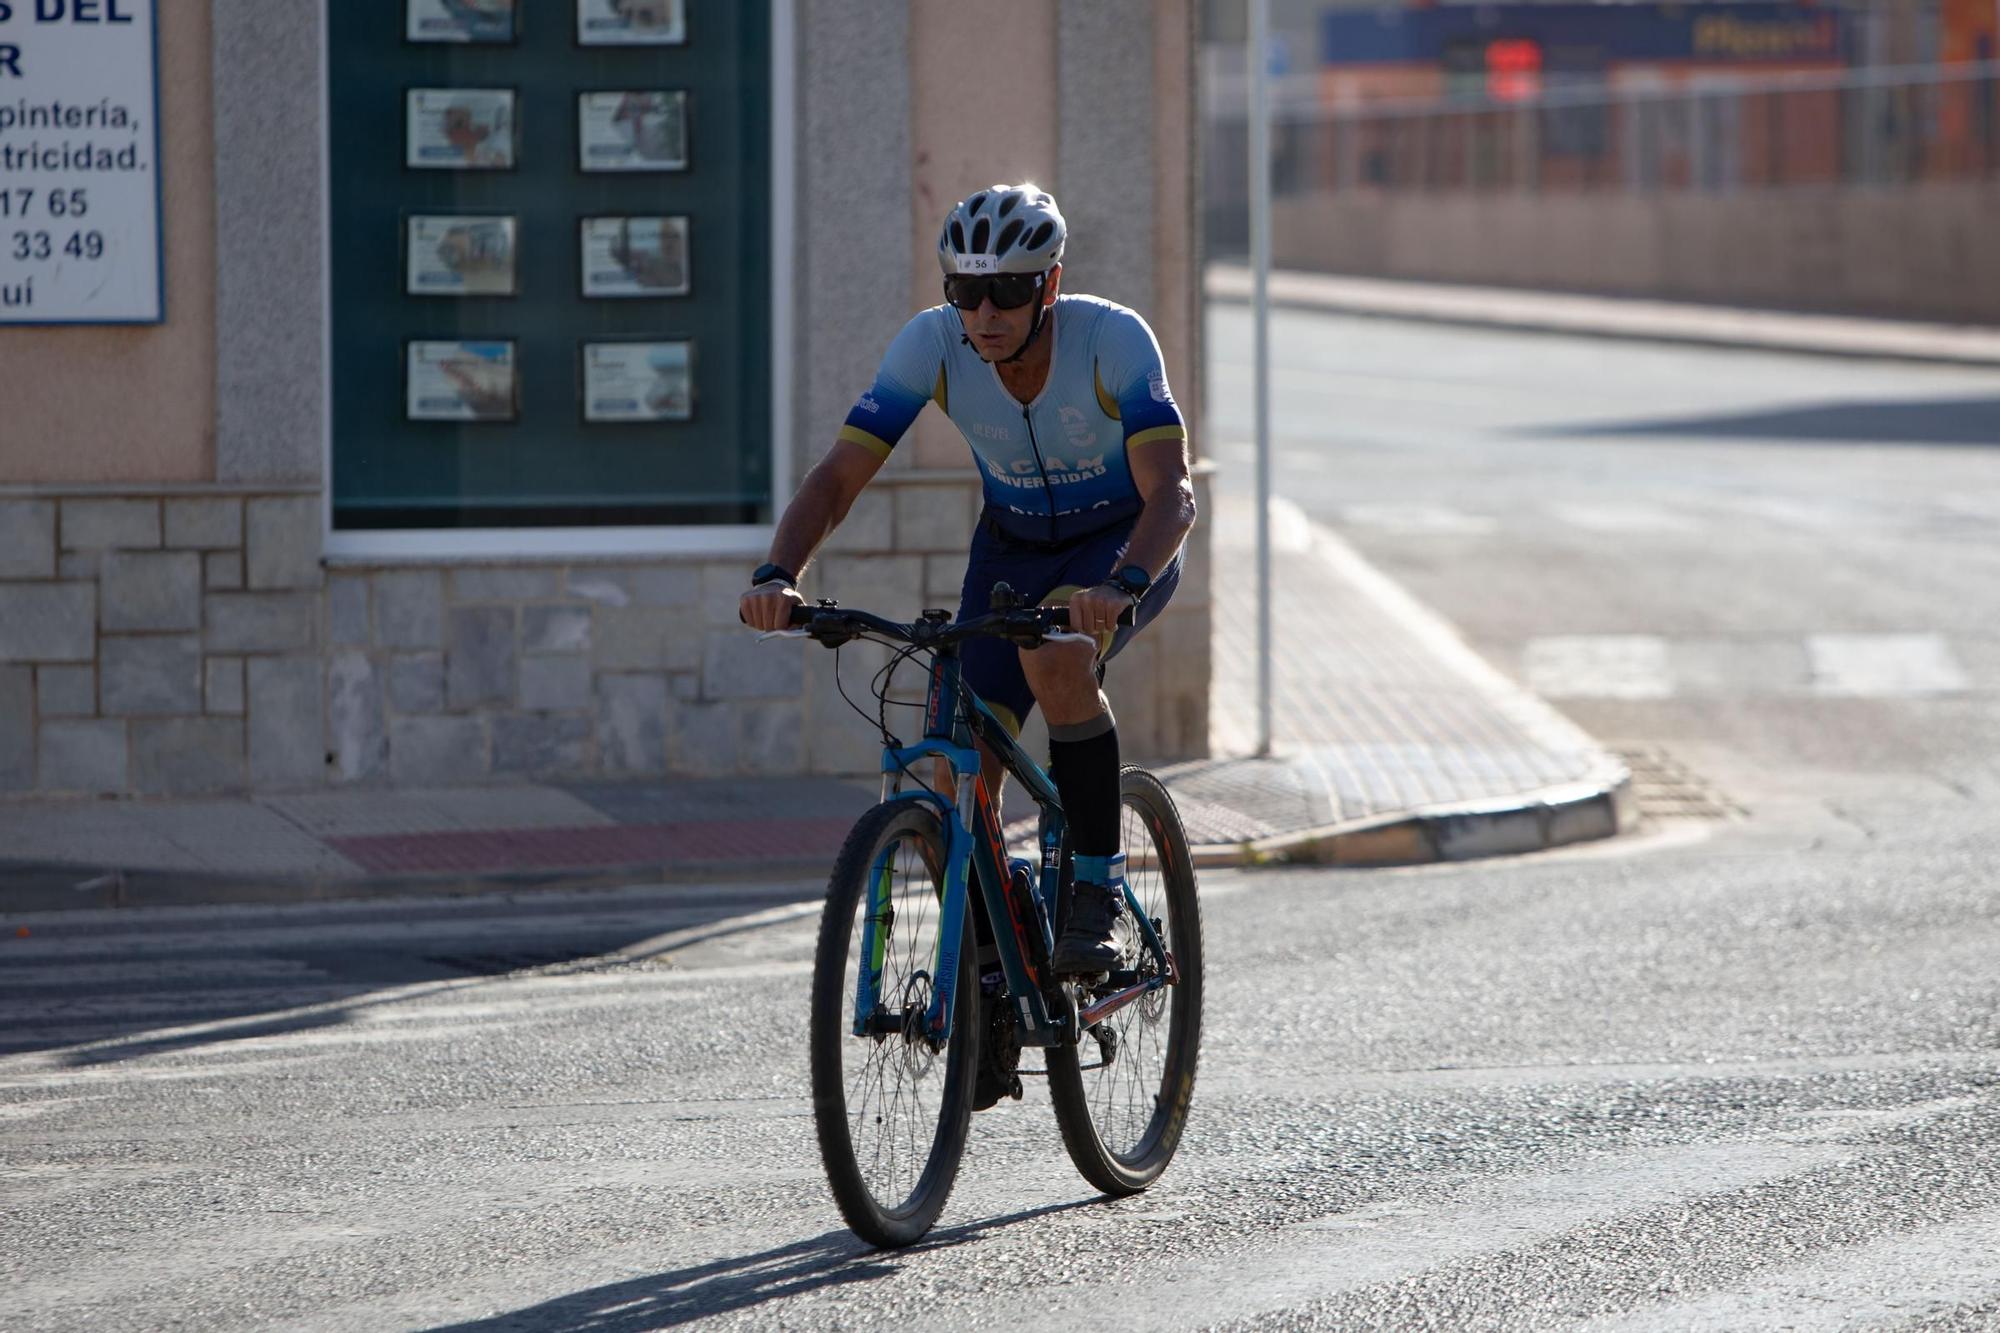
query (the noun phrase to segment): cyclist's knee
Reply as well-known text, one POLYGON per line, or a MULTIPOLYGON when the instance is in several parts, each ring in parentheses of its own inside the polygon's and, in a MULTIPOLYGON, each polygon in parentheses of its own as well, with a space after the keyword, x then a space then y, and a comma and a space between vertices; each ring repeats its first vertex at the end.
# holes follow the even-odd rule
POLYGON ((1032 651, 1022 653, 1023 669, 1031 689, 1045 716, 1053 723, 1070 723, 1087 718, 1103 708, 1095 667, 1097 654, 1085 644, 1064 643, 1046 645, 1032 651))
POLYGON ((1089 682, 1094 689, 1097 652, 1091 645, 1077 642, 1046 643, 1035 649, 1020 649, 1020 659, 1023 673, 1039 699, 1045 685, 1059 688, 1089 682))

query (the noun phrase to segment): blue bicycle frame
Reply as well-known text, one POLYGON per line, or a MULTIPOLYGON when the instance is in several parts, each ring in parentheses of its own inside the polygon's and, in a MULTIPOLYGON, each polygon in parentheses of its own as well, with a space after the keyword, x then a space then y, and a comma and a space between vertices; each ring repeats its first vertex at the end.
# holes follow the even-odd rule
MULTIPOLYGON (((1053 1012, 1045 996, 1056 989, 1047 968, 1054 945, 1054 919, 1060 890, 1065 824, 1055 783, 1028 756, 997 716, 980 700, 961 688, 961 664, 954 644, 935 650, 925 714, 925 736, 917 745, 885 749, 882 761, 884 801, 912 801, 933 805, 949 834, 932 989, 925 1024, 930 1041, 942 1046, 951 1033, 970 877, 976 879, 1017 1018, 1022 1045, 1050 1047, 1070 1042, 1100 1018, 1146 993, 1179 980, 1157 930, 1126 888, 1127 907, 1157 965, 1154 972, 1076 1013, 1068 1004, 1053 1012), (1011 889, 1010 864, 995 802, 985 787, 975 737, 985 743, 1020 781, 1039 805, 1041 862, 1037 890, 1025 900, 1011 889), (954 801, 932 790, 902 792, 901 781, 920 760, 944 759, 954 777, 954 801)), ((866 1035, 878 1005, 894 847, 890 847, 872 865, 855 1008, 854 1035, 866 1035)))

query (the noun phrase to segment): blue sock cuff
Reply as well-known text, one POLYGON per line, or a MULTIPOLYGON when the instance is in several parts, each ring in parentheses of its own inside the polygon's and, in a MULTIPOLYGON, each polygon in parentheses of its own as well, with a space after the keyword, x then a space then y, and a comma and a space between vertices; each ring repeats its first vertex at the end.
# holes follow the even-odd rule
POLYGON ((1074 878, 1079 881, 1107 885, 1119 883, 1125 878, 1126 856, 1123 852, 1110 856, 1091 856, 1077 855, 1073 857, 1074 878))

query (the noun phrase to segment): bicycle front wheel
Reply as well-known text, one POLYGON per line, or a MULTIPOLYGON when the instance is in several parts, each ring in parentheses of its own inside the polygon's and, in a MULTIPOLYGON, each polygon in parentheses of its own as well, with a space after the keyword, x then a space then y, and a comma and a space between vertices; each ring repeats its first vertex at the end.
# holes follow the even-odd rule
MULTIPOLYGON (((1178 982, 1151 992, 1100 1021, 1075 1044, 1049 1050, 1047 1060, 1051 1095, 1066 1149, 1085 1180, 1109 1195, 1124 1196, 1144 1190, 1162 1173, 1178 1147, 1191 1099, 1197 1061, 1201 1014, 1203 937, 1196 883, 1184 830, 1167 790, 1153 775, 1134 766, 1121 772, 1121 843, 1127 854, 1127 884, 1143 915, 1154 923, 1178 973, 1178 982)), ((1122 969, 1145 977, 1157 971, 1128 908, 1118 925, 1122 969)))
POLYGON ((977 1065, 978 1026, 970 913, 958 940, 941 940, 940 908, 946 881, 946 836, 936 813, 914 801, 879 805, 852 829, 832 871, 815 957, 809 1041, 812 1094, 818 1139, 833 1195, 845 1220, 860 1237, 880 1246, 906 1246, 923 1236, 936 1220, 952 1188, 967 1137, 977 1065), (948 952, 957 953, 958 967, 952 1032, 940 1044, 925 1029, 941 959, 948 952), (864 970, 870 974, 873 1007, 856 1018, 864 970))

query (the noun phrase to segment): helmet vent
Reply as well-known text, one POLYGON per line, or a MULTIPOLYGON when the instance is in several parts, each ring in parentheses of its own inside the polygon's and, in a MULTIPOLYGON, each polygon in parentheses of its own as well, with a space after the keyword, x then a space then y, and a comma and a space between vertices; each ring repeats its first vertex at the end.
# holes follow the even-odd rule
POLYGON ((987 192, 981 192, 965 202, 965 212, 972 214, 978 213, 983 206, 987 196, 987 192))
POLYGON ((1054 230, 1054 224, 1050 221, 1045 221, 1036 228, 1025 244, 1025 248, 1029 250, 1038 250, 1047 242, 1054 230))
POLYGON ((953 251, 966 254, 967 250, 962 225, 956 218, 950 222, 949 229, 953 251))
POLYGON ((1002 228, 996 240, 994 252, 998 255, 1005 255, 1024 229, 1022 220, 1016 219, 1006 223, 1002 228))
POLYGON ((1020 191, 1010 191, 1002 200, 998 209, 998 215, 1004 219, 1017 207, 1023 202, 1024 197, 1020 191))
POLYGON ((991 253, 987 248, 987 242, 991 234, 990 225, 990 220, 981 216, 975 223, 972 234, 970 252, 978 254, 991 253))

